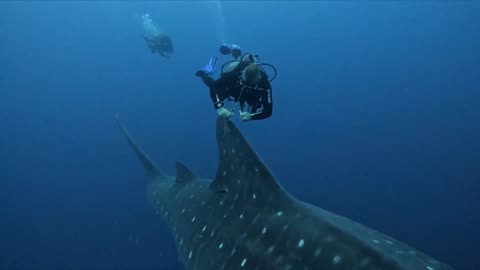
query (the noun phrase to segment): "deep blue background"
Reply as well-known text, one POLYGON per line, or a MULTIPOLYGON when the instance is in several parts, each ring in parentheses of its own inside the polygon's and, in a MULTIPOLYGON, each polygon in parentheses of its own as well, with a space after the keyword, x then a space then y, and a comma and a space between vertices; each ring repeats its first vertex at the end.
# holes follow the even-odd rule
POLYGON ((480 270, 478 259, 480 187, 480 94, 479 90, 480 50, 480 3, 445 2, 405 3, 255 2, 223 3, 224 25, 216 14, 215 3, 39 2, 0 2, 0 269, 177 269, 174 245, 166 227, 145 200, 145 175, 115 124, 113 116, 118 113, 135 136, 161 166, 172 173, 175 159, 183 161, 199 174, 210 177, 215 175, 217 156, 214 132, 215 115, 206 88, 193 74, 211 56, 216 54, 223 28, 225 37, 277 67, 280 76, 274 81, 274 116, 268 120, 238 124, 245 135, 284 186, 297 197, 375 228, 403 241, 459 269, 480 270), (139 17, 146 12, 172 37, 175 44, 175 55, 170 61, 151 54, 140 37, 142 30, 139 17))

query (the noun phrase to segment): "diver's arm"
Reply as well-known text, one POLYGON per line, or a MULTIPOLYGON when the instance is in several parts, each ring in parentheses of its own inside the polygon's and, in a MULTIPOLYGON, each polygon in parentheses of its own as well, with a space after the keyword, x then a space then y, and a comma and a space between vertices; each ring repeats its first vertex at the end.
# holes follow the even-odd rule
MULTIPOLYGON (((232 81, 233 77, 229 74, 225 74, 222 76, 217 80, 210 84, 210 96, 216 110, 220 108, 224 105, 221 98, 225 96, 225 95, 221 93, 224 92, 228 85, 233 83, 232 81)), ((207 75, 205 75, 206 77, 210 78, 212 78, 207 75)))
POLYGON ((262 90, 262 97, 261 95, 262 101, 262 110, 259 112, 252 114, 251 119, 252 120, 259 120, 267 118, 271 116, 273 112, 273 106, 272 89, 270 83, 267 81, 264 85, 264 90, 262 90))
POLYGON ((195 73, 196 76, 200 77, 206 86, 209 87, 210 93, 210 97, 214 105, 214 109, 218 109, 224 106, 222 101, 225 95, 220 93, 227 90, 224 90, 229 86, 227 85, 235 83, 235 74, 231 73, 227 73, 222 75, 219 79, 215 80, 211 77, 203 70, 200 70, 195 73))
MULTIPOLYGON (((202 70, 198 70, 195 75, 201 78, 204 84, 208 87, 209 87, 210 97, 214 105, 215 109, 222 108, 223 104, 220 99, 218 93, 220 91, 218 83, 204 71, 202 70)), ((220 81, 221 77, 219 80, 216 81, 220 81)))
MULTIPOLYGON (((218 95, 219 88, 217 82, 204 71, 200 70, 195 73, 195 75, 201 78, 203 82, 209 89, 210 93, 210 97, 215 107, 215 109, 220 108, 224 105, 223 104, 220 99, 218 95)), ((218 81, 223 78, 220 78, 218 81)))
POLYGON ((213 103, 215 109, 223 108, 224 104, 220 99, 218 93, 218 89, 214 88, 216 87, 211 87, 210 90, 210 97, 213 103))

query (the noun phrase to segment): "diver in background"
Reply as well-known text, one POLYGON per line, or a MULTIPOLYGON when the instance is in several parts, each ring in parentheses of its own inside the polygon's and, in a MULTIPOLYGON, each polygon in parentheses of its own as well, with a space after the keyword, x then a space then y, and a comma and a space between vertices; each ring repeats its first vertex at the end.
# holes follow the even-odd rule
POLYGON ((143 37, 147 45, 150 49, 152 53, 158 53, 162 56, 166 58, 170 58, 173 53, 173 44, 170 37, 166 33, 161 33, 157 25, 153 21, 148 13, 141 16, 143 23, 144 33, 143 37))
POLYGON ((173 53, 173 45, 171 39, 168 35, 164 34, 159 34, 151 38, 144 36, 144 40, 145 40, 152 53, 156 53, 157 52, 162 56, 166 58, 170 58, 173 53))
MULTIPOLYGON (((257 56, 250 54, 246 54, 242 57, 238 56, 236 57, 232 55, 236 60, 231 61, 224 64, 229 64, 227 71, 223 72, 223 67, 221 77, 216 80, 209 76, 205 69, 197 71, 195 75, 200 77, 205 84, 210 90, 210 96, 216 110, 219 115, 229 117, 233 116, 233 111, 224 108, 224 101, 228 100, 236 102, 240 108, 240 119, 243 121, 264 119, 270 117, 273 111, 272 88, 267 75, 261 67, 257 56), (248 105, 248 111, 243 109, 248 105)), ((237 53, 242 53, 239 49, 237 53)))

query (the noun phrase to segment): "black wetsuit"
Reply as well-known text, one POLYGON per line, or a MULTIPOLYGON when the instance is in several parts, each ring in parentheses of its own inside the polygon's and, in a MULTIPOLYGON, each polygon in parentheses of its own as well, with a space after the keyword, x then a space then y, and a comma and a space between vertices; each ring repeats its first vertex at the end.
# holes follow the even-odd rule
POLYGON ((231 71, 224 73, 219 79, 215 80, 207 75, 205 72, 197 72, 197 75, 201 77, 203 81, 210 89, 210 96, 215 108, 218 109, 224 106, 223 101, 227 99, 236 102, 238 101, 243 112, 246 103, 247 104, 252 115, 251 120, 258 120, 267 118, 271 116, 273 111, 272 88, 267 76, 263 71, 260 80, 257 85, 251 86, 246 85, 241 82, 241 77, 243 69, 250 63, 246 62, 241 62, 231 71))

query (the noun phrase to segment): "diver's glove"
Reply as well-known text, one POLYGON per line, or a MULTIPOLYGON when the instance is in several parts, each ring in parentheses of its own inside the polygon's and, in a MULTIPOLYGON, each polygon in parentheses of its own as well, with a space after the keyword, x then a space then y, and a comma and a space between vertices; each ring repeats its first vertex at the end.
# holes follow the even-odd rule
POLYGON ((223 107, 221 107, 216 110, 219 116, 224 116, 228 118, 230 118, 233 114, 233 112, 223 107))
POLYGON ((240 110, 240 119, 243 121, 248 121, 252 119, 250 118, 254 115, 248 112, 241 112, 240 110))

